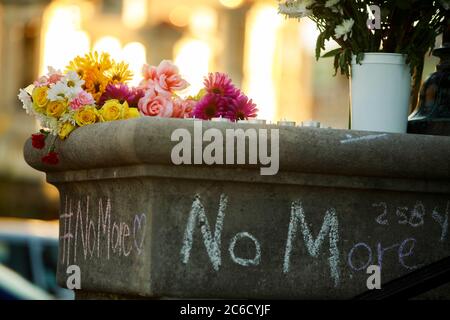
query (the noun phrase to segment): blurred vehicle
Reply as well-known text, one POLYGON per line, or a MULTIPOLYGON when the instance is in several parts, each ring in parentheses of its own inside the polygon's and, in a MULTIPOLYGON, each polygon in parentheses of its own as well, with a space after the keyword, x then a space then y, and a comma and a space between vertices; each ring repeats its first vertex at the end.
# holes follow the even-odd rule
POLYGON ((0 264, 0 300, 50 300, 56 298, 45 291, 30 282, 17 273, 3 265, 0 264))
POLYGON ((45 296, 38 293, 39 289, 56 299, 73 299, 74 295, 72 291, 59 287, 56 282, 56 271, 58 259, 58 231, 59 233, 58 221, 45 221, 26 219, 22 219, 0 218, 0 265, 4 265, 0 269, 0 287, 9 288, 15 284, 17 288, 28 288, 24 291, 35 293, 24 299, 30 299, 34 296, 38 299, 45 299, 45 296), (37 287, 36 290, 31 289, 30 285, 37 287), (28 287, 24 282, 29 282, 28 287), (21 281, 19 277, 23 278, 21 281))

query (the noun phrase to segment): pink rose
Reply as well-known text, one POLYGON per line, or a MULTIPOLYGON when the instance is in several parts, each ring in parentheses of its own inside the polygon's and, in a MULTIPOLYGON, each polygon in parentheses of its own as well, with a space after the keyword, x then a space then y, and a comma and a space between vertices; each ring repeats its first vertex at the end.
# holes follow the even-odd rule
POLYGON ((157 80, 157 69, 156 67, 145 64, 142 69, 143 80, 140 82, 139 87, 143 89, 153 89, 157 80))
POLYGON ((69 105, 72 110, 77 110, 82 107, 88 105, 92 105, 96 102, 95 101, 91 94, 85 91, 80 91, 80 93, 71 101, 69 105))
POLYGON ((191 117, 191 114, 197 102, 197 101, 189 99, 190 100, 183 100, 179 98, 176 98, 174 102, 173 113, 172 117, 176 118, 180 118, 191 117))
POLYGON ((156 73, 157 77, 155 83, 155 89, 160 93, 166 95, 175 91, 179 91, 184 89, 188 87, 189 85, 187 81, 181 78, 178 67, 171 62, 167 60, 163 60, 160 64, 156 69, 156 73))
POLYGON ((148 90, 144 96, 144 97, 139 100, 138 107, 142 115, 156 117, 170 118, 172 116, 174 108, 171 98, 164 95, 160 95, 153 90, 148 90))
POLYGON ((153 66, 147 65, 149 64, 144 64, 142 71, 143 76, 145 80, 155 80, 157 77, 157 68, 153 66))

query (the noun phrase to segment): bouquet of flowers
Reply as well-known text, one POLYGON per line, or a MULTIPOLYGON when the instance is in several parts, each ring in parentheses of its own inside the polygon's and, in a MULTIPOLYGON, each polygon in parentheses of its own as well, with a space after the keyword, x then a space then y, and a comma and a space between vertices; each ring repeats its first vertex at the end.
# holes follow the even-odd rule
POLYGON ((57 138, 64 140, 77 128, 96 123, 130 119, 145 116, 175 118, 187 118, 194 117, 207 120, 216 117, 222 117, 234 121, 256 117, 257 113, 256 105, 235 86, 227 75, 222 73, 211 73, 205 79, 204 86, 196 96, 183 98, 178 94, 189 86, 188 82, 182 78, 177 67, 170 61, 162 61, 159 66, 143 65, 143 79, 137 87, 132 87, 127 84, 134 77, 126 63, 113 61, 107 53, 94 52, 81 57, 77 57, 69 63, 64 72, 49 67, 47 74, 41 77, 31 85, 19 91, 19 97, 27 113, 36 117, 42 128, 39 133, 32 135, 32 145, 38 149, 44 149, 49 135, 52 139, 46 155, 41 159, 44 163, 56 165, 59 161, 58 154, 55 150, 55 142, 57 138))
POLYGON ((436 38, 449 22, 449 14, 450 0, 444 0, 309 0, 279 0, 279 12, 291 18, 300 19, 307 16, 315 22, 320 32, 317 40, 316 51, 316 58, 321 57, 326 41, 332 39, 338 43, 339 48, 327 53, 322 57, 334 57, 334 65, 336 72, 340 69, 342 74, 349 76, 351 63, 353 54, 357 57, 357 62, 362 61, 365 52, 384 52, 405 54, 413 74, 422 75, 423 63, 425 54, 434 48, 436 38), (368 29, 368 20, 374 18, 368 6, 375 5, 381 10, 380 29, 368 29))

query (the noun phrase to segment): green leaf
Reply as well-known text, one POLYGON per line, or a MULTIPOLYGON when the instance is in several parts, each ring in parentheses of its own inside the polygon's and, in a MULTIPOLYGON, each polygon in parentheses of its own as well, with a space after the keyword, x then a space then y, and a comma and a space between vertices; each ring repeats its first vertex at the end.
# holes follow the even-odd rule
POLYGON ((365 53, 361 52, 357 54, 356 57, 356 61, 358 64, 362 64, 361 63, 364 59, 364 54, 365 53))
POLYGON ((342 52, 342 49, 341 48, 337 48, 337 49, 332 50, 322 56, 322 58, 327 58, 334 57, 341 52, 342 52))
POLYGON ((336 76, 339 68, 339 61, 341 53, 337 53, 339 54, 335 55, 334 60, 334 67, 335 71, 334 76, 336 76))
POLYGON ((319 59, 321 55, 321 51, 325 49, 326 33, 327 32, 322 32, 318 37, 316 45, 316 57, 317 61, 319 59))

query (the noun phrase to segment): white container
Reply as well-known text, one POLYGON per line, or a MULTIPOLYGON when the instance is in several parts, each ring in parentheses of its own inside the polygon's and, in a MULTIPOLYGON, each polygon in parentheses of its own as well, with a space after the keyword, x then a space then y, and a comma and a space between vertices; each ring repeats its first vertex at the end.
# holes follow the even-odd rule
POLYGON ((366 53, 361 64, 356 64, 356 58, 354 57, 352 63, 352 70, 350 91, 351 93, 351 130, 374 131, 400 133, 406 133, 407 129, 408 118, 411 87, 411 80, 410 69, 406 62, 406 57, 400 54, 384 53, 366 53))

